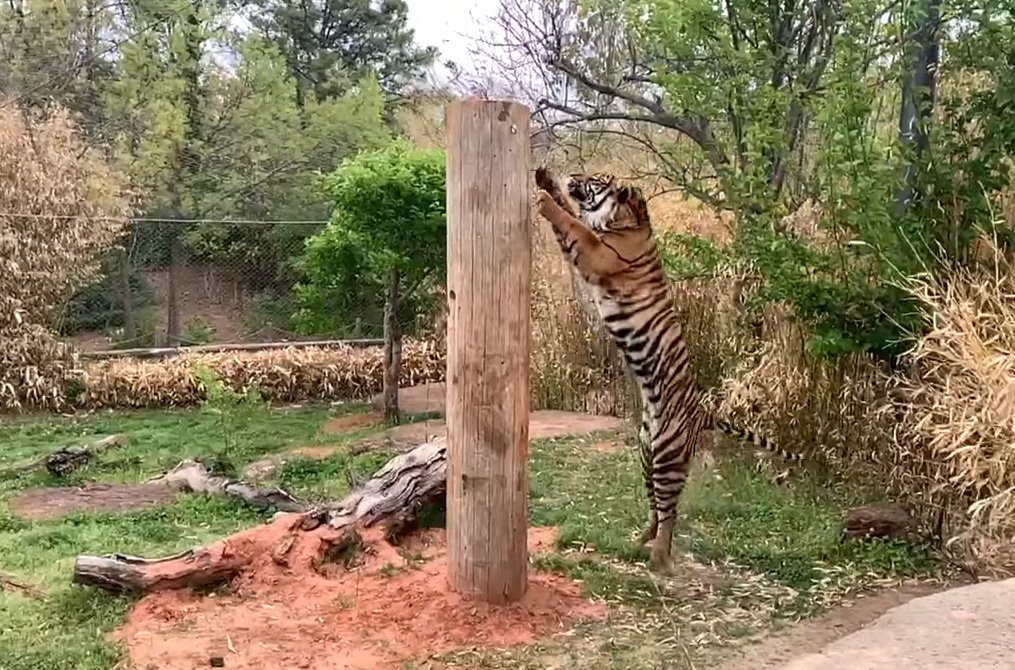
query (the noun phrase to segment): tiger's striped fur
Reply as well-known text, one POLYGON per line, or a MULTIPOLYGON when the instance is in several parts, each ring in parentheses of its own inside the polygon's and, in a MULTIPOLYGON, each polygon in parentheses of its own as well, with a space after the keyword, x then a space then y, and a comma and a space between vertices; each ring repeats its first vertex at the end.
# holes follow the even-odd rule
POLYGON ((703 405, 701 393, 693 377, 688 351, 653 237, 646 202, 639 189, 602 174, 572 174, 567 183, 568 194, 580 205, 577 213, 550 174, 542 167, 536 171, 539 211, 552 225, 560 248, 588 286, 605 325, 639 385, 642 401, 642 423, 639 437, 643 474, 650 504, 649 525, 640 537, 640 544, 653 540, 650 567, 664 571, 669 569, 676 507, 702 432, 717 428, 793 461, 801 458, 780 448, 755 431, 737 427, 703 405))

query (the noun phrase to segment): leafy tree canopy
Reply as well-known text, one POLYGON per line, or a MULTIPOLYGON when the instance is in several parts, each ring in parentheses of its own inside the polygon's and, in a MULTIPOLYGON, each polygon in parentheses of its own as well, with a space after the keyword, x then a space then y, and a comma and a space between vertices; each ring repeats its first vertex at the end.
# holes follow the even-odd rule
POLYGON ((353 82, 368 73, 376 76, 383 90, 389 94, 400 94, 406 85, 418 79, 437 56, 434 48, 421 48, 414 44, 413 31, 407 26, 408 8, 405 0, 384 0, 379 3, 369 0, 260 0, 260 8, 254 16, 254 24, 279 47, 286 57, 288 66, 297 83, 297 94, 300 105, 305 104, 306 92, 312 91, 318 101, 343 95, 353 82))
POLYGON ((307 332, 334 332, 349 328, 357 315, 378 333, 388 277, 397 272, 402 301, 398 307, 403 323, 423 308, 424 293, 419 290, 444 276, 446 261, 446 218, 445 159, 442 151, 416 149, 403 140, 396 140, 383 149, 363 152, 343 163, 340 168, 324 179, 323 188, 335 204, 333 219, 324 231, 309 240, 301 266, 308 279, 296 288, 301 309, 296 317, 300 327, 307 332))

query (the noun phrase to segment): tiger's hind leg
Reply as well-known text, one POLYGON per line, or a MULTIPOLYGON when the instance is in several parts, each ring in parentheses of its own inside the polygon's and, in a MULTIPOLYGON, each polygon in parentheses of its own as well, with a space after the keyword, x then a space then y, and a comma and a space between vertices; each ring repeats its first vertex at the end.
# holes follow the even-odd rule
POLYGON ((649 510, 649 515, 647 527, 640 534, 637 541, 639 547, 643 546, 650 541, 654 540, 658 532, 658 515, 656 510, 652 471, 652 456, 649 417, 648 408, 642 410, 642 422, 638 437, 641 464, 644 482, 646 488, 649 510))
POLYGON ((665 575, 672 574, 673 570, 672 547, 673 537, 676 518, 675 510, 676 500, 679 496, 679 491, 671 494, 673 502, 668 504, 659 500, 660 496, 657 494, 656 508, 657 524, 656 532, 650 553, 649 566, 650 570, 665 575))
POLYGON ((653 445, 652 475, 654 484, 654 506, 657 517, 657 531, 650 554, 649 566, 652 571, 664 574, 673 574, 672 547, 677 505, 684 488, 687 476, 687 467, 690 460, 690 445, 686 442, 687 436, 682 437, 669 445, 653 445))

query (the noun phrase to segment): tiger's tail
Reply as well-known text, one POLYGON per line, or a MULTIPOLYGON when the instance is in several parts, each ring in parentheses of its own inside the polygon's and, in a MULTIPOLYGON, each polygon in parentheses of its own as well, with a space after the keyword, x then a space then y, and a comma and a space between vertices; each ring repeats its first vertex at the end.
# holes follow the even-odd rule
POLYGON ((738 426, 727 420, 710 413, 712 427, 718 428, 729 435, 739 440, 748 442, 756 447, 762 448, 788 461, 798 462, 803 460, 803 455, 791 452, 779 446, 755 429, 738 426))
POLYGON ((712 429, 717 428, 740 441, 749 443, 755 447, 764 449, 788 461, 797 462, 804 460, 802 455, 786 450, 765 436, 757 428, 737 425, 731 421, 720 416, 718 409, 718 399, 710 392, 702 394, 701 399, 702 407, 707 416, 707 428, 712 429))

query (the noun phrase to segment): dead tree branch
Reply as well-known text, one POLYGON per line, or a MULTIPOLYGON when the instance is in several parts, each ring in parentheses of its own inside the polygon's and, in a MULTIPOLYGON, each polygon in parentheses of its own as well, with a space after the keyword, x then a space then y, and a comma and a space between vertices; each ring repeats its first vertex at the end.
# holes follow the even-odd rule
MULTIPOLYGON (((424 444, 391 460, 370 479, 339 502, 298 514, 283 514, 265 528, 255 528, 203 547, 198 547, 170 557, 151 559, 115 554, 103 556, 81 555, 75 561, 72 582, 114 592, 148 592, 167 589, 207 587, 229 581, 259 556, 268 552, 275 563, 283 562, 298 533, 317 531, 326 546, 341 543, 359 528, 384 523, 390 536, 412 523, 422 509, 443 500, 446 483, 446 440, 442 438, 424 444)), ((228 478, 210 476, 199 464, 185 462, 159 479, 178 482, 193 490, 236 496, 246 501, 268 499, 279 492, 250 494, 252 487, 228 478)))

